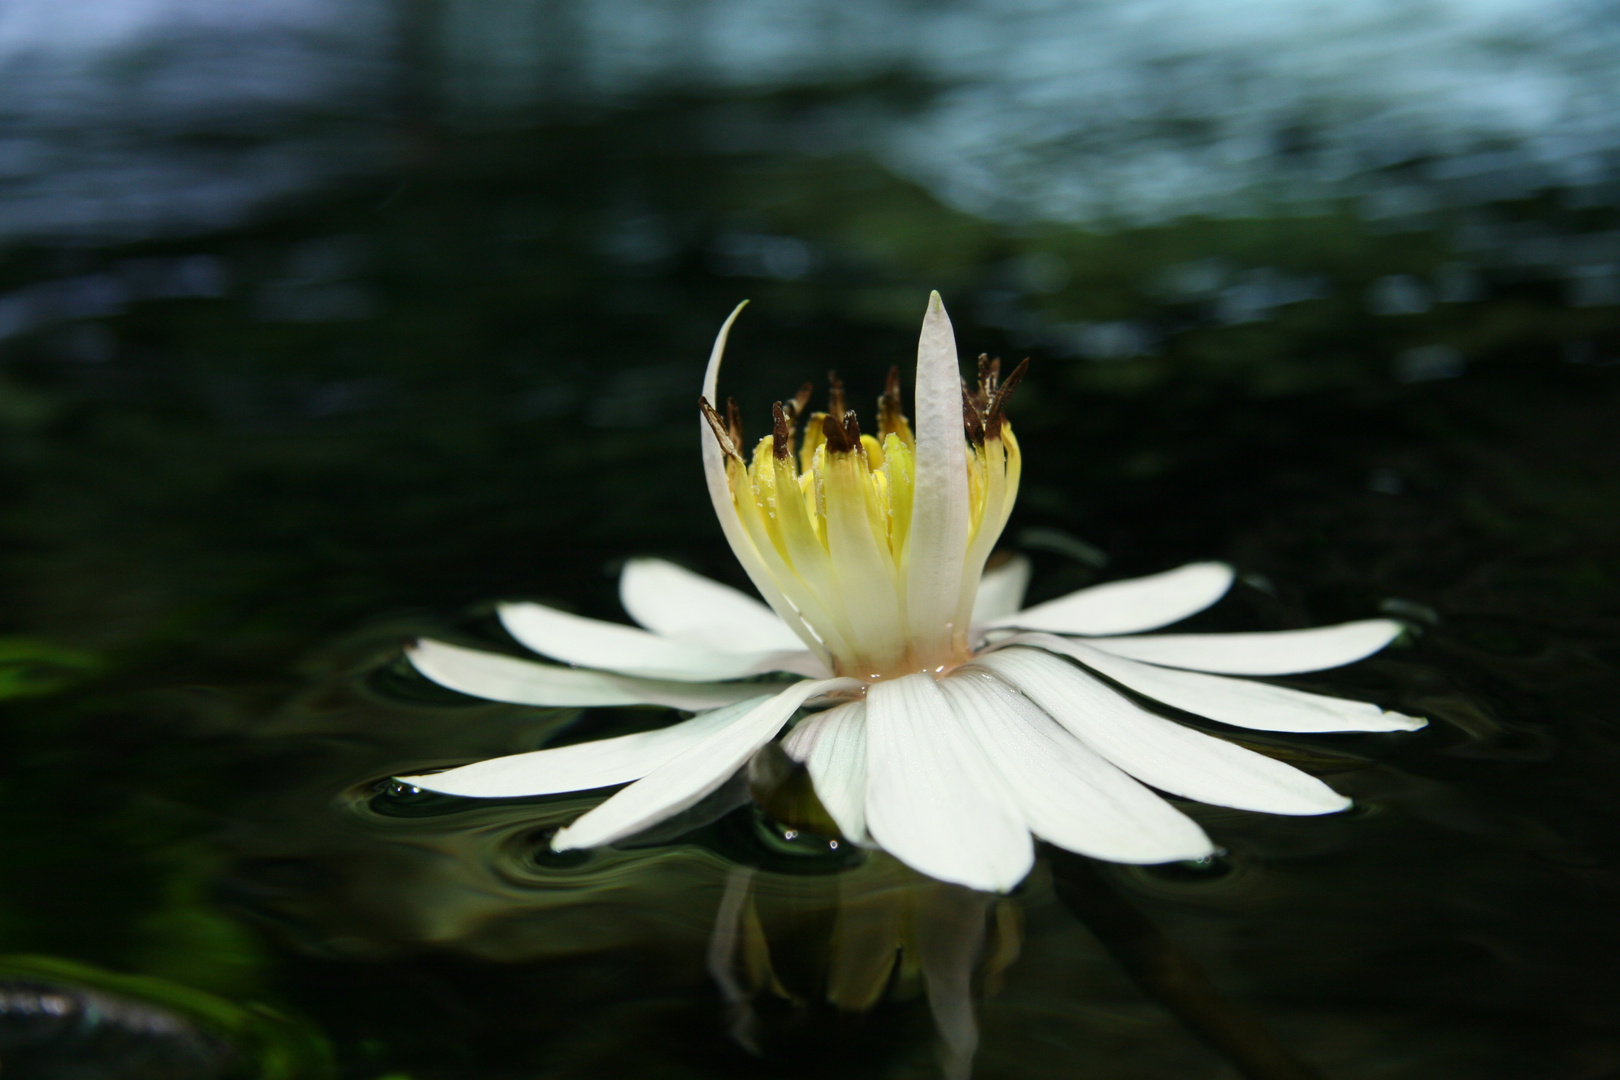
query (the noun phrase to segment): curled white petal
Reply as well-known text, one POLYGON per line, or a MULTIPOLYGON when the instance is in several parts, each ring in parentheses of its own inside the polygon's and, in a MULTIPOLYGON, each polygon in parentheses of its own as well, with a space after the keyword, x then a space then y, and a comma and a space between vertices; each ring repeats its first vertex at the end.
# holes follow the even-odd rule
POLYGON ((940 683, 954 708, 977 740, 981 751, 1003 777, 1032 832, 1058 846, 1097 858, 1126 863, 1155 863, 1205 857, 1214 849, 1201 827, 1114 765, 1106 761, 1022 695, 987 672, 968 669, 940 683))
MULTIPOLYGON (((812 652, 819 652, 820 644, 776 583, 749 538, 739 517, 729 485, 724 455, 706 421, 699 417, 700 450, 711 502, 728 543, 760 595, 778 616, 812 652)), ((732 311, 717 334, 706 369, 702 395, 717 407, 721 404, 717 395, 718 376, 729 331, 745 305, 745 300, 732 311)))
POLYGON ((580 707, 646 704, 662 705, 684 709, 705 709, 730 704, 759 694, 758 684, 736 683, 701 683, 648 679, 539 663, 423 638, 405 650, 409 660, 424 676, 447 688, 494 701, 550 707, 580 707))
POLYGON ((724 680, 780 671, 823 673, 822 664, 802 648, 784 652, 726 653, 684 640, 666 637, 634 627, 578 616, 535 603, 509 603, 500 605, 498 611, 503 626, 527 649, 572 664, 647 678, 692 681, 724 680))
POLYGON ((762 746, 773 737, 804 702, 819 694, 855 688, 859 685, 850 679, 804 680, 740 713, 734 720, 695 743, 638 780, 624 788, 556 834, 551 845, 559 851, 603 845, 641 831, 689 807, 719 787, 762 746))
POLYGON ((399 777, 403 781, 432 791, 461 796, 488 798, 531 796, 583 790, 620 784, 638 779, 740 718, 772 695, 761 695, 736 704, 700 713, 688 720, 664 728, 578 744, 504 756, 433 774, 399 777))
POLYGON ((1128 634, 1157 629, 1203 610, 1226 594, 1234 578, 1230 566, 1216 562, 1191 563, 1163 573, 1090 587, 1017 613, 990 620, 990 625, 1088 635, 1128 634))
POLYGON ((846 838, 858 844, 866 842, 865 804, 867 787, 867 753, 864 703, 852 702, 819 713, 800 722, 782 742, 782 747, 791 757, 805 764, 818 798, 846 838))
POLYGON ((766 605, 739 591, 660 558, 633 558, 626 563, 620 578, 620 599, 626 611, 638 624, 663 637, 687 641, 721 652, 747 653, 802 650, 801 640, 766 605))
POLYGON ((1316 815, 1344 810, 1351 802, 1316 778, 1283 763, 1148 712, 1074 665, 1034 649, 1006 648, 974 661, 1011 684, 1088 746, 1136 778, 1163 791, 1215 805, 1290 815, 1316 815))
POLYGON ((1077 659, 1092 669, 1137 692, 1170 706, 1234 726, 1260 730, 1306 733, 1415 730, 1426 725, 1425 720, 1386 710, 1372 703, 1326 696, 1242 679, 1162 667, 1124 658, 1092 647, 1088 642, 1040 634, 1022 634, 1007 640, 1006 645, 1026 644, 1077 659))
POLYGON ((1274 632, 1189 634, 1087 639, 1087 645, 1121 656, 1164 666, 1235 675, 1284 675, 1332 668, 1355 662, 1381 650, 1404 630, 1401 623, 1386 619, 1374 619, 1300 630, 1274 632))
POLYGON ((868 766, 867 829, 882 847, 913 868, 936 879, 987 891, 1010 891, 1027 875, 1033 863, 1033 844, 1022 814, 931 675, 916 674, 872 684, 866 706, 868 766))
POLYGON ((1025 556, 1017 555, 998 566, 986 570, 980 579, 972 613, 972 623, 979 625, 1016 613, 1021 607, 1031 572, 1030 562, 1025 556))

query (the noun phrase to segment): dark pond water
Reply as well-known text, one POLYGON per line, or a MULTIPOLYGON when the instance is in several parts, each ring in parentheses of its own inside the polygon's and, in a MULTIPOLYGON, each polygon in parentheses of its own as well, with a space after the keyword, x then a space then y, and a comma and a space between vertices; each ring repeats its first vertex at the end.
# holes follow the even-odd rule
POLYGON ((0 860, 0 1069, 15 1078, 931 1077, 941 1069, 928 995, 978 1009, 977 1077, 1587 1080, 1620 1076, 1620 720, 1620 73, 1612 8, 1571 2, 1320 10, 1270 4, 622 3, 180 4, 28 1, 0 10, 0 860), (535 710, 463 699, 412 674, 400 646, 424 632, 499 640, 492 603, 526 597, 616 619, 615 572, 627 556, 654 554, 743 585, 702 492, 693 407, 707 346, 724 313, 747 296, 727 378, 748 414, 835 366, 859 401, 909 356, 929 288, 945 294, 964 352, 1033 359, 1016 407, 1026 484, 1004 544, 1035 560, 1034 598, 1210 557, 1235 563, 1242 583, 1193 628, 1277 630, 1390 613, 1414 630, 1377 658, 1295 682, 1431 718, 1421 733, 1250 738, 1357 800, 1346 815, 1294 820, 1186 804, 1226 853, 1209 865, 1127 869, 1048 851, 1025 886, 1000 901, 948 890, 746 807, 587 855, 550 855, 544 838, 601 794, 474 803, 391 788, 390 775, 668 722, 658 710, 535 710), (861 965, 900 949, 886 983, 861 965))

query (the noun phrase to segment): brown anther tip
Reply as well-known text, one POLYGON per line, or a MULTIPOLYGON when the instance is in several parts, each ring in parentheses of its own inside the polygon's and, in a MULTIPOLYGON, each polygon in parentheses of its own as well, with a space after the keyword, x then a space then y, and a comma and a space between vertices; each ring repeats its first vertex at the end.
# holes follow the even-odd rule
POLYGON ((823 418, 823 429, 828 453, 846 453, 852 450, 845 424, 838 418, 831 414, 826 414, 823 418))
POLYGON ((741 457, 737 449, 737 445, 731 438, 723 421, 706 397, 700 397, 700 410, 715 436, 724 454, 740 461, 741 457))
POLYGON ((903 414, 899 371, 898 366, 891 366, 886 378, 884 391, 878 400, 878 429, 880 438, 902 431, 906 425, 903 414))
POLYGON ((828 371, 829 389, 829 403, 828 414, 834 416, 842 416, 846 410, 844 392, 844 384, 835 371, 828 371))
POLYGON ((861 447, 861 432, 858 424, 857 415, 854 411, 850 411, 845 414, 844 421, 845 435, 852 448, 861 447))
POLYGON ((982 414, 987 414, 993 402, 999 382, 1001 364, 999 358, 992 359, 986 354, 980 353, 977 364, 978 375, 976 400, 982 414))
POLYGON ((985 425, 976 398, 964 382, 962 388, 963 410, 963 420, 968 439, 976 446, 982 446, 985 439, 985 425))
POLYGON ((789 419, 794 420, 803 415, 808 406, 813 393, 813 384, 807 381, 798 390, 790 403, 786 407, 789 411, 789 419))
POLYGON ((734 397, 728 397, 726 405, 726 422, 727 430, 733 441, 739 447, 746 445, 743 436, 743 431, 740 410, 734 397))
POLYGON ((996 392, 985 424, 987 437, 998 438, 1005 419, 1005 411, 1007 403, 1026 374, 1030 362, 1026 357, 1011 373, 996 392))
POLYGON ((782 403, 778 402, 773 405, 773 457, 778 460, 788 460, 791 456, 792 426, 787 414, 787 410, 782 403))
POLYGON ((1012 372, 1002 384, 999 391, 998 400, 1003 403, 1008 399, 1026 374, 1031 361, 1027 357, 1016 366, 1012 372))

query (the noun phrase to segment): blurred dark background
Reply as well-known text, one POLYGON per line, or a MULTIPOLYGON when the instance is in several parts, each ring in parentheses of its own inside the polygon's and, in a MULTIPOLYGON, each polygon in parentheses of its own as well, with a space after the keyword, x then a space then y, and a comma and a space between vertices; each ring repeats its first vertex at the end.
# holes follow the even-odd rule
MULTIPOLYGON (((346 1076, 814 1075, 821 1058, 749 1058, 728 1045, 698 960, 652 961, 661 934, 613 936, 560 969, 550 880, 473 847, 464 807, 398 832, 372 798, 393 771, 536 746, 572 718, 469 706, 412 682, 398 645, 429 630, 489 635, 489 603, 521 595, 616 619, 614 575, 625 556, 656 553, 741 586, 700 484, 694 402, 708 345, 726 311, 746 297, 724 381, 762 434, 771 401, 836 367, 859 404, 910 357, 929 288, 945 295, 963 353, 1033 360, 1013 413, 1026 455, 1024 490, 1005 543, 1037 560, 1033 597, 1209 557, 1235 562, 1244 582, 1198 629, 1282 628, 1387 613, 1414 625, 1405 649, 1304 685, 1364 695, 1435 721, 1425 733, 1278 743, 1359 799, 1364 817, 1311 828, 1216 815, 1237 870, 1204 887, 1122 876, 1119 885, 1333 1077, 1595 1078, 1620 1075, 1612 979, 1620 633, 1620 7, 1596 0, 1350 3, 724 0, 273 0, 16 0, 0 9, 0 663, 3 952, 48 954, 295 1013, 346 1076), (521 921, 530 945, 469 945, 486 919, 521 921), (443 866, 461 859, 477 882, 447 889, 443 866)), ((1050 957, 1013 968, 1002 1029, 988 1013, 984 1076, 1230 1076, 1229 1066, 1156 1013, 1101 960, 1083 987, 1050 957)), ((754 856, 714 838, 612 865, 571 888, 587 925, 670 918, 701 953, 720 872, 754 856), (665 894, 656 868, 690 857, 698 891, 665 894)), ((929 1075, 927 1024, 906 1013, 892 1042, 857 1043, 871 1075, 929 1075)), ((1029 932, 1089 941, 1038 887, 1029 932)), ((495 817, 521 839, 551 805, 506 807, 495 817)), ((34 1031, 42 1076, 66 1076, 62 1044, 34 1031)))

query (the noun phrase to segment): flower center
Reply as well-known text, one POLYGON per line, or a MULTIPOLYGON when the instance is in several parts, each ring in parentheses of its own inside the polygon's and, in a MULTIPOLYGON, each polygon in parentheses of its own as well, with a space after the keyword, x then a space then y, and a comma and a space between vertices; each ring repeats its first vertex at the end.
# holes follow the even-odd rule
POLYGON ((980 357, 977 391, 963 387, 963 461, 969 493, 969 525, 961 580, 948 582, 950 620, 923 633, 908 618, 908 567, 918 551, 938 538, 913 532, 913 503, 917 488, 916 441, 901 404, 898 371, 892 369, 879 403, 876 435, 862 432, 855 413, 845 408, 843 385, 832 375, 828 410, 805 415, 812 391, 807 383, 791 400, 774 405, 772 431, 755 444, 750 461, 743 460, 744 437, 736 402, 729 400, 724 420, 704 399, 703 411, 724 453, 730 491, 747 538, 777 586, 825 648, 838 674, 869 681, 921 672, 943 674, 971 656, 969 634, 973 603, 983 566, 1012 509, 1020 472, 1019 448, 1005 417, 1005 405, 1028 365, 1025 361, 1002 383, 999 362, 980 357))

